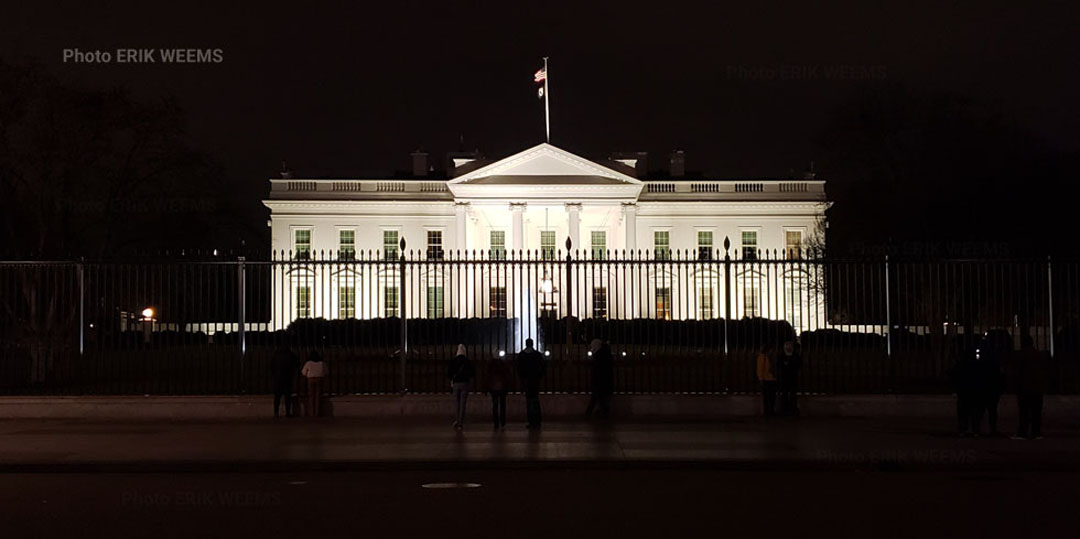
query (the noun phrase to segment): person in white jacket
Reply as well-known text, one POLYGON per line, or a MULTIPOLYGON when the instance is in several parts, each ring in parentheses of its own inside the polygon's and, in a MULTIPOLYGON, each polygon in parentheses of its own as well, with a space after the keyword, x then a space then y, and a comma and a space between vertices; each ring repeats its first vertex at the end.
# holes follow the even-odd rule
POLYGON ((301 374, 306 377, 308 390, 307 400, 306 415, 310 417, 317 417, 321 415, 321 401, 323 381, 327 373, 327 368, 318 351, 312 351, 308 359, 302 367, 301 374))

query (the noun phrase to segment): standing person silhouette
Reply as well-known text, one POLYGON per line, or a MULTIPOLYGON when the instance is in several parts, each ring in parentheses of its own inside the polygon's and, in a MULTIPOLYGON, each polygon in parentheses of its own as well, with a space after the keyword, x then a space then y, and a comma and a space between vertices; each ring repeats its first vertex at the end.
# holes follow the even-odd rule
POLYGON ((802 366, 802 359, 792 340, 784 341, 782 353, 778 356, 780 400, 781 415, 799 416, 797 397, 799 373, 802 366))
POLYGON ((505 357, 505 353, 500 351, 490 362, 487 372, 487 383, 492 402, 492 417, 494 430, 504 429, 506 424, 506 399, 512 379, 512 367, 505 357))
POLYGON ((777 391, 777 383, 774 368, 774 364, 773 349, 771 345, 762 346, 756 359, 756 376, 761 385, 761 390, 763 409, 763 414, 767 417, 775 416, 775 407, 777 391))
POLYGON ((1050 367, 1044 354, 1035 349, 1032 337, 1026 334, 1021 337, 1021 349, 1015 356, 1015 387, 1017 398, 1019 417, 1017 433, 1014 439, 1042 439, 1041 423, 1044 394, 1048 387, 1050 367))
POLYGON ((462 431, 467 408, 467 400, 471 382, 475 376, 475 367, 468 358, 464 344, 458 344, 457 353, 448 366, 448 376, 450 380, 455 406, 455 415, 454 428, 462 431))
POLYGON ((517 356, 517 369, 523 383, 525 394, 527 418, 527 428, 532 429, 540 428, 541 423, 541 408, 539 396, 540 388, 540 383, 546 372, 546 365, 542 354, 533 348, 533 339, 529 338, 525 340, 525 347, 517 356))
POLYGON ((282 399, 284 399, 285 417, 293 417, 292 396, 293 382, 299 367, 299 358, 291 349, 289 343, 289 336, 283 334, 279 339, 278 346, 271 359, 271 368, 274 396, 274 418, 278 418, 282 399))

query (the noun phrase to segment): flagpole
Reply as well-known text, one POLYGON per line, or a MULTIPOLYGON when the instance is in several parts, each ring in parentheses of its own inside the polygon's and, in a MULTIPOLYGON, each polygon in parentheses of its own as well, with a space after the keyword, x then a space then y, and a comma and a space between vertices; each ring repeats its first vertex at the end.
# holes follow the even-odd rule
POLYGON ((548 57, 544 57, 544 71, 545 75, 544 82, 545 116, 546 142, 550 144, 550 124, 549 101, 549 95, 548 80, 549 76, 548 69, 548 57))

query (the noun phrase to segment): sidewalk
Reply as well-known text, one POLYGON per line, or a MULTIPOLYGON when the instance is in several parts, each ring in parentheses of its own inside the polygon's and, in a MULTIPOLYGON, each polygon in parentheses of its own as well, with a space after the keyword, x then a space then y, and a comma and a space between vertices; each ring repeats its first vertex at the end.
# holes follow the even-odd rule
POLYGON ((690 467, 813 470, 844 469, 903 471, 912 470, 961 470, 1074 471, 1080 469, 1080 433, 1071 422, 1059 421, 1047 425, 1045 440, 1017 441, 1006 438, 959 438, 951 431, 952 421, 940 419, 791 418, 736 418, 707 422, 634 422, 607 426, 571 421, 547 422, 541 431, 529 431, 519 424, 509 425, 505 431, 493 431, 487 422, 473 422, 461 433, 454 432, 449 422, 426 419, 289 419, 209 422, 45 420, 0 420, 0 472, 35 471, 264 471, 519 467, 690 467))

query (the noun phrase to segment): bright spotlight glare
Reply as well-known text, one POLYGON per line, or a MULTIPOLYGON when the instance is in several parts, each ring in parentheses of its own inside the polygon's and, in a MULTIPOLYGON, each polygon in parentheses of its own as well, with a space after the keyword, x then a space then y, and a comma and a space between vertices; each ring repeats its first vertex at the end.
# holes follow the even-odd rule
POLYGON ((141 311, 142 316, 147 319, 153 318, 154 314, 154 310, 152 308, 148 307, 141 311))

